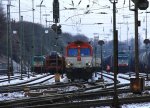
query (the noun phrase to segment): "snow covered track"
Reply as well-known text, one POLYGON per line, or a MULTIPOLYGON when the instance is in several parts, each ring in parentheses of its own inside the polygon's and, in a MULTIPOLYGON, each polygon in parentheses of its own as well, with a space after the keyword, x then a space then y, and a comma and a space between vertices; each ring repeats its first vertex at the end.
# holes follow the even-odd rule
MULTIPOLYGON (((53 94, 49 96, 42 96, 38 97, 30 98, 25 99, 17 100, 2 102, 0 104, 0 108, 5 108, 3 107, 12 108, 12 107, 15 108, 21 107, 32 108, 39 108, 46 107, 54 108, 52 107, 59 108, 74 108, 78 107, 80 108, 84 107, 101 106, 109 106, 111 105, 113 101, 112 98, 113 94, 113 90, 100 90, 102 91, 87 93, 79 93, 61 94, 53 94), (109 99, 108 97, 109 95, 109 99), (92 99, 94 100, 91 100, 92 99)), ((119 96, 119 103, 122 104, 138 103, 143 102, 148 102, 150 98, 150 95, 144 95, 146 94, 140 95, 133 95, 133 96, 129 98, 130 94, 126 95, 128 96, 123 96, 122 93, 130 93, 130 90, 128 89, 120 89, 122 90, 118 90, 119 96)))
MULTIPOLYGON (((11 76, 10 79, 10 81, 17 80, 18 78, 18 80, 22 77, 18 76, 11 76)), ((8 78, 2 78, 4 79, 0 79, 0 83, 7 82, 9 81, 8 78)), ((27 75, 23 75, 23 77, 22 75, 23 79, 27 77, 27 75)), ((31 76, 31 75, 30 74, 30 76, 31 76)))
POLYGON ((44 76, 32 79, 32 80, 27 81, 20 83, 18 83, 10 85, 1 86, 0 93, 12 92, 23 91, 25 87, 27 87, 31 86, 32 89, 32 86, 38 85, 43 83, 44 82, 45 82, 52 79, 53 78, 55 77, 52 75, 47 75, 45 76, 44 74, 44 76))
MULTIPOLYGON (((80 102, 82 101, 76 102, 62 103, 50 104, 42 105, 28 106, 25 108, 42 108, 46 107, 53 108, 78 108, 93 107, 107 106, 111 106, 113 102, 113 99, 109 99, 105 100, 90 100, 84 101, 80 102)), ((148 101, 150 98, 150 96, 147 96, 140 98, 141 97, 135 98, 136 97, 132 98, 124 98, 119 100, 119 103, 122 104, 128 104, 135 103, 148 102, 148 101)))
MULTIPOLYGON (((14 86, 10 85, 9 87, 4 87, 5 90, 0 89, 0 92, 3 93, 3 98, 5 94, 6 95, 9 95, 10 92, 22 93, 22 97, 3 100, 1 100, 0 104, 0 108, 20 108, 24 107, 29 108, 39 108, 43 107, 48 108, 54 108, 52 107, 59 108, 69 108, 73 107, 74 108, 78 107, 80 108, 84 107, 109 106, 111 105, 113 101, 114 89, 114 84, 113 77, 114 79, 113 73, 109 73, 103 72, 103 78, 104 80, 101 79, 97 81, 94 81, 94 79, 98 79, 102 77, 99 71, 96 77, 93 76, 93 82, 92 80, 88 82, 84 82, 76 80, 75 82, 64 82, 67 80, 64 74, 64 77, 60 79, 62 81, 58 83, 54 83, 54 76, 52 75, 47 75, 44 77, 34 81, 28 82, 24 84, 14 86), (49 83, 45 85, 44 83, 47 79, 49 83), (24 89, 29 89, 29 91, 28 91, 24 89)), ((119 83, 117 85, 117 90, 119 101, 121 105, 124 104, 136 103, 140 103, 140 101, 144 102, 148 102, 150 95, 150 87, 147 85, 145 88, 145 92, 142 93, 144 94, 139 95, 135 95, 131 92, 130 87, 129 79, 125 79, 122 77, 128 77, 128 75, 122 74, 118 74, 118 78, 117 79, 119 83), (130 101, 130 99, 133 100, 134 98, 134 101, 130 101), (137 97, 141 97, 141 101, 139 98, 137 97)))
MULTIPOLYGON (((44 75, 39 77, 35 77, 35 78, 28 80, 24 80, 26 81, 18 79, 17 83, 16 84, 16 80, 14 84, 13 82, 9 84, 5 84, 2 86, 0 86, 1 87, 9 87, 7 86, 11 87, 9 86, 15 86, 20 85, 18 86, 22 85, 26 85, 30 84, 35 81, 36 82, 38 80, 43 79, 43 80, 47 77, 51 76, 52 78, 53 74, 52 77, 49 73, 48 75, 44 75)), ((34 85, 34 84, 33 83, 33 85, 34 85)))

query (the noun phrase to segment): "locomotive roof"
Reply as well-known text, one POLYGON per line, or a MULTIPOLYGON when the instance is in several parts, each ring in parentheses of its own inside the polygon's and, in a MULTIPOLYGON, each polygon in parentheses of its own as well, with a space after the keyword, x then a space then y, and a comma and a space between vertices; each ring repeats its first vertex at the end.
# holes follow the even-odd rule
POLYGON ((59 52, 55 51, 51 51, 46 57, 57 57, 55 56, 59 57, 63 57, 62 56, 59 52))
POLYGON ((35 55, 34 58, 45 58, 45 56, 43 55, 35 55))
POLYGON ((74 45, 78 44, 76 45, 86 44, 90 45, 90 43, 88 42, 86 42, 79 40, 76 41, 67 43, 69 44, 67 45, 71 45, 76 44, 74 45))

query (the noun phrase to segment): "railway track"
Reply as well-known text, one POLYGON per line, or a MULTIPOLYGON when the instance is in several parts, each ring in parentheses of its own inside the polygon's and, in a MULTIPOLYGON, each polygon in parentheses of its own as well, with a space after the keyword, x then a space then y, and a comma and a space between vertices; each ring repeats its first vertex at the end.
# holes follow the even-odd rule
MULTIPOLYGON (((37 82, 29 84, 26 82, 27 83, 23 83, 20 85, 16 84, 18 85, 5 86, 1 86, 0 93, 6 93, 13 92, 24 91, 25 86, 26 87, 29 87, 31 89, 29 90, 34 90, 39 88, 43 88, 41 86, 43 86, 44 89, 44 87, 48 87, 43 85, 37 86, 34 85, 37 85, 42 84, 42 83, 47 81, 55 77, 53 76, 50 77, 47 78, 47 79, 37 82)), ((35 81, 35 80, 34 79, 34 81, 35 81)))
MULTIPOLYGON (((47 107, 52 108, 86 108, 93 107, 108 106, 112 106, 113 102, 114 102, 113 99, 108 99, 106 100, 91 100, 76 102, 65 103, 49 104, 42 105, 28 106, 24 107, 27 108, 44 108, 46 107, 49 108, 47 107)), ((145 97, 141 97, 125 98, 119 99, 119 104, 121 105, 125 104, 140 103, 145 102, 149 102, 150 98, 150 96, 143 96, 145 97)))
MULTIPOLYGON (((105 84, 93 84, 89 83, 88 85, 90 85, 89 87, 85 86, 87 83, 88 82, 84 82, 80 83, 78 82, 76 83, 68 83, 64 84, 64 83, 55 84, 40 86, 36 86, 30 85, 30 90, 46 89, 53 88, 57 90, 52 93, 50 93, 49 96, 45 95, 44 96, 32 97, 24 99, 14 100, 10 101, 0 102, 0 108, 4 108, 4 107, 8 108, 12 108, 24 107, 31 108, 40 107, 38 108, 45 107, 61 107, 58 105, 62 105, 61 108, 74 107, 74 108, 77 106, 73 104, 75 103, 77 104, 81 104, 80 106, 84 105, 86 102, 89 103, 90 106, 94 106, 93 105, 91 102, 90 104, 91 100, 93 102, 97 104, 94 104, 95 106, 100 105, 104 104, 105 106, 105 102, 103 103, 103 100, 99 100, 99 102, 102 102, 101 104, 97 103, 97 98, 98 99, 102 97, 110 96, 112 99, 113 93, 114 95, 113 88, 113 83, 105 84), (60 91, 56 92, 58 89, 55 88, 60 88, 62 89, 66 87, 72 86, 74 86, 72 85, 80 87, 78 89, 69 91, 60 91), (97 89, 99 90, 94 90, 97 89)), ((17 86, 13 88, 8 88, 8 91, 9 92, 23 91, 24 89, 24 85, 20 85, 22 86, 17 86)), ((124 93, 128 93, 132 92, 128 89, 118 89, 118 93, 120 94, 124 93)), ((119 88, 129 86, 129 84, 117 84, 117 88, 119 88)), ((114 101, 110 99, 106 99, 111 101, 110 102, 108 105, 114 101)), ((0 88, 0 92, 2 92, 7 91, 7 90, 1 90, 0 88)), ((147 87, 147 90, 150 90, 150 87, 147 87)), ((107 100, 106 104, 108 102, 107 100)), ((122 99, 121 97, 120 100, 122 99)), ((121 104, 121 101, 120 102, 121 104)))
MULTIPOLYGON (((15 92, 24 91, 25 87, 27 87, 31 90, 37 90, 42 89, 55 88, 60 87, 73 85, 72 83, 64 84, 63 83, 60 85, 51 84, 49 85, 44 85, 36 86, 37 84, 40 85, 39 84, 44 82, 53 78, 53 77, 49 78, 48 78, 40 82, 32 83, 29 84, 30 81, 23 83, 20 85, 16 84, 12 86, 13 85, 9 86, 1 86, 0 93, 4 93, 15 92)), ((96 89, 109 88, 107 87, 112 88, 113 88, 113 85, 115 84, 111 83, 106 83, 96 84, 91 86, 91 84, 92 83, 88 83, 89 86, 90 84, 90 87, 85 87, 86 86, 82 87, 78 88, 80 89, 68 91, 66 91, 62 93, 66 93, 81 92, 88 91, 96 89)), ((120 86, 120 88, 122 87, 129 86, 129 84, 121 84, 117 85, 118 89, 120 86)), ((84 84, 86 83, 84 82, 79 84, 81 85, 82 83, 82 85, 83 86, 83 84, 84 84)))
MULTIPOLYGON (((69 108, 67 107, 76 108, 79 104, 79 106, 84 107, 85 107, 85 104, 89 106, 99 106, 103 105, 107 106, 111 105, 113 101, 112 98, 114 93, 112 89, 104 89, 106 90, 96 91, 98 92, 82 93, 84 92, 80 93, 58 94, 54 94, 50 96, 44 96, 31 98, 18 100, 10 101, 8 101, 1 103, 0 104, 1 107, 11 108, 11 107, 15 108, 22 107, 33 108, 48 107, 53 108, 53 107, 57 108, 61 107, 62 108, 69 108), (106 98, 100 98, 104 96, 111 96, 110 99, 106 98), (77 105, 75 105, 76 103, 77 105), (60 105, 62 106, 59 106, 60 105)), ((141 102, 149 102, 150 96, 150 95, 134 95, 130 98, 126 97, 124 98, 120 97, 119 100, 120 104, 138 103, 141 102)), ((119 89, 118 92, 118 94, 126 93, 130 93, 130 90, 128 89, 119 89)), ((148 88, 149 90, 150 88, 150 87, 148 88)))
MULTIPOLYGON (((20 76, 12 76, 10 77, 10 81, 16 80, 16 79, 20 79, 20 76)), ((0 83, 7 82, 9 81, 9 79, 7 78, 2 78, 4 79, 0 79, 0 83)), ((22 75, 23 79, 27 77, 27 75, 23 75, 23 77, 22 75)), ((30 76, 31 76, 31 75, 30 74, 30 76)))
MULTIPOLYGON (((44 75, 40 77, 35 78, 27 81, 25 81, 18 83, 7 85, 0 86, 1 88, 4 87, 16 86, 25 85, 29 85, 27 84, 37 80, 41 79, 50 75, 49 73, 48 75, 44 75)), ((28 84, 31 85, 32 85, 32 84, 28 84)), ((34 85, 35 84, 33 84, 33 85, 34 85)))
MULTIPOLYGON (((103 100, 99 100, 99 102, 102 102, 101 104, 97 103, 97 101, 96 100, 101 98, 102 97, 106 97, 108 96, 112 98, 114 93, 113 91, 113 83, 107 85, 106 83, 105 86, 106 88, 103 87, 102 83, 100 84, 93 84, 89 83, 90 87, 85 86, 85 83, 87 86, 87 82, 81 82, 83 83, 76 82, 78 83, 65 83, 67 84, 62 83, 49 85, 41 86, 32 86, 31 85, 30 90, 43 89, 53 88, 57 91, 52 91, 48 96, 46 95, 36 97, 32 97, 24 99, 14 100, 8 101, 4 101, 0 102, 0 108, 4 108, 4 107, 8 108, 12 108, 25 107, 30 108, 40 107, 38 108, 45 107, 61 107, 59 106, 61 103, 62 107, 62 108, 72 107, 76 108, 76 105, 74 105, 74 102, 79 102, 75 104, 81 104, 80 106, 84 105, 86 102, 91 106, 93 106, 93 102, 98 104, 95 105, 100 105, 104 104, 105 105, 106 100, 103 102, 103 100), (73 85, 77 86, 80 88, 76 90, 66 91, 59 91, 55 88, 59 88, 63 89, 65 87, 73 86, 73 85), (90 103, 89 104, 88 100, 92 101, 92 103, 90 103), (112 86, 112 87, 107 88, 108 86, 112 86), (99 89, 100 90, 95 90, 95 89, 99 89), (70 107, 70 103, 72 103, 71 105, 70 107), (101 87, 101 91, 100 89, 101 87)), ((126 93, 130 93, 132 92, 128 89, 118 89, 118 94, 126 93)), ((117 88, 119 88, 129 86, 129 84, 117 84, 117 88)), ((17 88, 19 91, 24 89, 22 88, 17 88)), ((150 90, 150 86, 145 89, 150 90)), ((111 101, 109 104, 113 102, 113 100, 109 100, 111 101)), ((14 92, 13 89, 12 91, 14 92)))
MULTIPOLYGON (((103 73, 102 76, 111 80, 114 81, 114 79, 113 74, 107 73, 103 73)), ((121 81, 117 80, 117 84, 121 83, 119 82, 121 81)), ((101 75, 102 74, 98 72, 97 74, 101 75)))

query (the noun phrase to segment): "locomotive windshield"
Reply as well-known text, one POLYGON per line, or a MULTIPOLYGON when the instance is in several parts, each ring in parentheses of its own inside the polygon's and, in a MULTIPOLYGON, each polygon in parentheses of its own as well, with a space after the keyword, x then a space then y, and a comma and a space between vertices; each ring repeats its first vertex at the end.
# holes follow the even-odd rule
POLYGON ((43 62, 44 60, 45 59, 41 56, 42 57, 34 57, 33 60, 35 62, 43 62))
POLYGON ((80 55, 83 56, 90 56, 90 49, 88 48, 81 48, 80 51, 80 55))
POLYGON ((127 60, 129 58, 126 56, 119 56, 118 59, 127 60))
POLYGON ((34 57, 34 61, 42 61, 42 58, 40 57, 34 57))
POLYGON ((78 55, 78 49, 76 48, 72 48, 68 49, 68 56, 73 56, 74 57, 78 55))

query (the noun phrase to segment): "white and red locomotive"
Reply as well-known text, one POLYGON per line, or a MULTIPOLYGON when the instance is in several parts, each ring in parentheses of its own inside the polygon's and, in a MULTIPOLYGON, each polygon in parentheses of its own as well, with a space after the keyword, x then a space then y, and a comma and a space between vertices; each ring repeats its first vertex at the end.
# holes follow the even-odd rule
MULTIPOLYGON (((67 45, 66 50, 65 63, 66 61, 66 73, 67 77, 73 81, 75 79, 82 79, 87 80, 91 78, 92 78, 93 73, 96 66, 95 65, 93 61, 93 49, 89 42, 77 41, 73 42, 72 42, 67 45)), ((99 68, 100 68, 100 63, 96 63, 99 68)))

